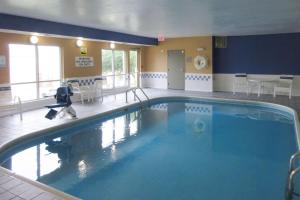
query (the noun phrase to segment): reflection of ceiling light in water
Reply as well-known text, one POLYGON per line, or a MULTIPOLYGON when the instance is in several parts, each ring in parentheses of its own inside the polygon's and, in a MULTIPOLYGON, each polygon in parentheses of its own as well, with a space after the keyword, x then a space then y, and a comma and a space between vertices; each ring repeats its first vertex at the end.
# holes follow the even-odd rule
POLYGON ((116 150, 116 145, 113 144, 111 147, 111 157, 113 160, 117 160, 116 155, 117 151, 116 150))
POLYGON ((80 160, 82 161, 79 161, 78 165, 79 177, 81 178, 85 178, 87 174, 87 166, 85 162, 83 161, 85 160, 80 160))
POLYGON ((111 151, 113 154, 116 150, 116 147, 117 146, 113 145, 111 147, 111 151))

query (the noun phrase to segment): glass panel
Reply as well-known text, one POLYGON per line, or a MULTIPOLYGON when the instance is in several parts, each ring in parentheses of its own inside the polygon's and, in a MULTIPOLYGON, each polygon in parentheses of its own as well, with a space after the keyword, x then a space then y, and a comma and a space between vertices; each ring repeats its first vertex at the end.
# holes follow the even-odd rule
POLYGON ((115 75, 124 74, 126 73, 125 62, 124 63, 125 53, 124 51, 120 51, 116 50, 115 52, 114 50, 114 65, 115 75))
POLYGON ((108 75, 113 75, 112 58, 112 50, 102 50, 102 74, 103 76, 108 75))
POLYGON ((113 78, 115 78, 111 75, 112 76, 106 76, 104 81, 101 83, 103 83, 102 88, 105 89, 112 89, 113 87, 113 78))
POLYGON ((37 99, 37 84, 35 83, 31 83, 29 84, 12 85, 11 87, 12 93, 13 98, 14 96, 18 96, 20 97, 22 101, 32 100, 37 99))
POLYGON ((39 90, 40 98, 43 98, 55 95, 56 94, 56 90, 60 85, 60 81, 52 81, 50 82, 41 82, 39 85, 39 90))
POLYGON ((2 90, 4 91, 0 91, 0 105, 7 104, 11 103, 13 100, 12 93, 11 95, 11 90, 2 90))
POLYGON ((33 45, 25 45, 13 44, 9 44, 9 49, 10 71, 10 82, 13 83, 31 82, 35 82, 36 80, 36 65, 35 50, 35 46, 33 45))
POLYGON ((40 81, 53 80, 60 80, 60 51, 59 47, 55 46, 38 46, 39 69, 39 79, 40 81))
POLYGON ((136 87, 137 85, 137 79, 138 65, 138 61, 137 63, 138 56, 137 51, 130 51, 129 60, 130 58, 130 86, 132 87, 136 87))
POLYGON ((116 50, 115 52, 114 50, 114 62, 115 78, 115 87, 123 87, 127 85, 126 82, 126 75, 123 75, 126 73, 125 58, 125 53, 124 51, 120 51, 116 50))
POLYGON ((124 87, 128 85, 127 82, 127 75, 116 75, 115 78, 115 87, 124 87))

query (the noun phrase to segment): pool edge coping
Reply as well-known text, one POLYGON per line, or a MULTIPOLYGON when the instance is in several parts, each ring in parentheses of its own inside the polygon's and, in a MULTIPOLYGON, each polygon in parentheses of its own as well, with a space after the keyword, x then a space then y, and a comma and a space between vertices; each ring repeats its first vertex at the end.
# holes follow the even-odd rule
MULTIPOLYGON (((294 125, 295 127, 298 150, 300 150, 300 125, 297 111, 293 108, 283 105, 275 103, 261 101, 251 100, 232 99, 228 98, 212 97, 201 97, 192 95, 186 96, 174 95, 169 96, 165 96, 153 97, 148 100, 143 101, 142 103, 138 102, 129 103, 125 105, 106 111, 89 116, 70 121, 60 124, 55 125, 51 127, 29 133, 13 139, 0 145, 0 154, 11 148, 15 145, 24 140, 34 139, 36 137, 40 136, 44 133, 54 131, 74 125, 78 123, 83 123, 89 120, 102 117, 116 112, 124 111, 129 108, 139 107, 145 105, 145 103, 151 103, 152 101, 161 100, 176 99, 212 101, 220 103, 230 103, 241 104, 256 105, 279 110, 287 112, 293 115, 294 125)), ((9 175, 14 177, 20 180, 28 183, 45 191, 58 196, 65 199, 72 199, 76 200, 81 199, 70 194, 64 192, 55 188, 42 183, 38 182, 17 174, 11 171, 0 166, 0 170, 5 172, 9 175)))

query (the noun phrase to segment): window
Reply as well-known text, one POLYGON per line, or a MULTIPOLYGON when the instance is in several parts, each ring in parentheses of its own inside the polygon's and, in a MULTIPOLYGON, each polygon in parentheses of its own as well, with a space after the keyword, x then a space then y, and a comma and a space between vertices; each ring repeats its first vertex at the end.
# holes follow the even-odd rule
POLYGON ((128 85, 127 80, 126 70, 125 51, 119 50, 104 50, 103 48, 102 53, 102 75, 106 77, 106 81, 103 85, 104 90, 105 89, 110 89, 120 87, 124 87, 128 85))
POLYGON ((61 65, 60 48, 56 46, 43 46, 31 45, 13 44, 9 44, 10 75, 10 79, 12 94, 12 96, 19 96, 22 100, 22 101, 38 99, 45 97, 51 90, 55 89, 60 86, 61 72, 61 65))

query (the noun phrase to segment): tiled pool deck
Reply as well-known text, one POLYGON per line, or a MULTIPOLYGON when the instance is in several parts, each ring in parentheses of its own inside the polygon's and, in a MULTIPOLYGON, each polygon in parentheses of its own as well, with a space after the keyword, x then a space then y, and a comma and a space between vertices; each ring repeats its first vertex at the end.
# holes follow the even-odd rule
MULTIPOLYGON (((61 119, 49 120, 44 117, 48 110, 46 108, 23 113, 23 121, 21 121, 18 115, 9 116, 0 118, 0 147, 6 143, 24 135, 62 124, 72 121, 72 119, 67 119, 63 118, 61 119)), ((11 172, 0 167, 0 200, 19 199, 43 199, 47 200, 54 199, 74 199, 69 196, 65 196, 61 193, 50 189, 43 185, 37 184, 31 181, 18 176, 11 172)), ((235 95, 231 93, 221 92, 207 93, 209 92, 194 92, 170 90, 144 89, 150 98, 170 96, 186 96, 216 98, 251 100, 275 103, 287 106, 294 108, 299 114, 300 110, 300 97, 294 97, 290 99, 286 96, 278 96, 274 98, 270 95, 262 95, 260 98, 253 94, 248 96, 244 93, 240 93, 235 95)), ((117 95, 116 99, 112 96, 106 97, 102 103, 97 102, 91 103, 87 103, 83 105, 78 103, 74 103, 73 106, 77 112, 78 118, 83 118, 95 115, 103 112, 122 107, 126 105, 134 103, 133 98, 129 97, 129 103, 126 103, 125 98, 125 94, 117 95)))

